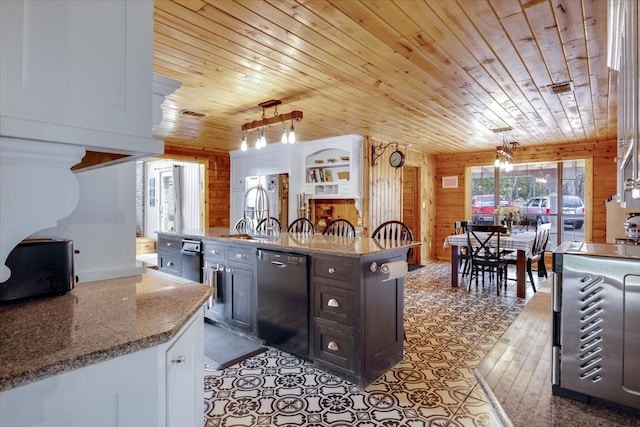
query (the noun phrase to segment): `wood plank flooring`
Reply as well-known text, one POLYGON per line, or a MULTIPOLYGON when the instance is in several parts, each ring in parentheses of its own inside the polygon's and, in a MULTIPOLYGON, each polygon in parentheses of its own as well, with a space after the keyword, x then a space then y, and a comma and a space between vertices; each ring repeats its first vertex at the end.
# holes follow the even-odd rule
POLYGON ((496 407, 497 412, 505 415, 504 424, 518 426, 640 426, 640 411, 597 399, 585 404, 551 394, 551 278, 538 291, 519 315, 482 361, 476 372, 480 385, 487 390, 488 397, 496 407))

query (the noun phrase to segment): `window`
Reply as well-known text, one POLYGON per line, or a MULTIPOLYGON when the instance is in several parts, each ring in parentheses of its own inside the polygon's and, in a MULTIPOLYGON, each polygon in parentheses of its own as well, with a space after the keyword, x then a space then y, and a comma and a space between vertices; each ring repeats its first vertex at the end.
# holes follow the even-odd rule
POLYGON ((495 209, 501 206, 517 206, 522 209, 524 217, 534 223, 552 223, 552 240, 556 245, 566 241, 584 241, 585 208, 584 204, 585 178, 585 160, 572 160, 561 162, 545 162, 526 164, 516 164, 511 172, 501 172, 493 166, 479 166, 471 168, 471 216, 473 223, 492 223, 496 222, 495 209), (559 233, 557 226, 560 222, 562 226, 559 233), (557 189, 561 189, 560 195, 557 189))

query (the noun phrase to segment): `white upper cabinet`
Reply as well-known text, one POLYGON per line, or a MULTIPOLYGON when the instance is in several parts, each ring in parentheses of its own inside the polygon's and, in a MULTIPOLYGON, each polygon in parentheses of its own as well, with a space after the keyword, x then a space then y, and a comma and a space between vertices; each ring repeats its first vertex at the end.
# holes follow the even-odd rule
POLYGON ((49 1, 27 0, 1 0, 0 5, 0 166, 0 283, 11 275, 4 263, 9 253, 21 240, 45 228, 56 227, 57 221, 73 212, 79 201, 79 182, 70 169, 77 171, 163 153, 164 142, 152 138, 154 101, 158 109, 165 93, 177 87, 179 82, 160 78, 154 79, 152 66, 153 50, 153 0, 97 0, 87 1, 65 0, 49 1))
POLYGON ((291 188, 292 193, 305 193, 309 198, 330 199, 355 199, 357 204, 362 199, 363 183, 362 173, 363 145, 364 138, 359 135, 346 135, 307 142, 294 146, 292 167, 291 188))
POLYGON ((153 2, 149 0, 112 0, 84 2, 63 0, 50 2, 13 0, 0 2, 0 89, 1 135, 7 137, 81 145, 88 151, 131 153, 144 152, 151 154, 163 153, 163 143, 152 139, 152 117, 153 81, 152 60, 153 38, 153 2))
POLYGON ((617 127, 618 147, 617 157, 618 169, 618 197, 624 207, 640 207, 640 201, 640 88, 640 69, 639 65, 640 35, 639 27, 640 19, 640 12, 639 1, 609 1, 609 65, 614 69, 618 69, 617 80, 618 93, 617 98, 618 103, 617 112, 618 123, 617 127))

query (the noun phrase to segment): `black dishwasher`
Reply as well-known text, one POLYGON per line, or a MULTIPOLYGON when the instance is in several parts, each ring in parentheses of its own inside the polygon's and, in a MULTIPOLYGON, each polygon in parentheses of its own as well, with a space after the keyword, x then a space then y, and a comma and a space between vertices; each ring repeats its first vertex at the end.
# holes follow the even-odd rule
POLYGON ((266 344, 280 349, 288 353, 307 359, 309 355, 309 343, 308 320, 309 314, 308 257, 304 255, 283 252, 259 250, 258 257, 257 278, 257 330, 259 338, 265 340, 266 344))

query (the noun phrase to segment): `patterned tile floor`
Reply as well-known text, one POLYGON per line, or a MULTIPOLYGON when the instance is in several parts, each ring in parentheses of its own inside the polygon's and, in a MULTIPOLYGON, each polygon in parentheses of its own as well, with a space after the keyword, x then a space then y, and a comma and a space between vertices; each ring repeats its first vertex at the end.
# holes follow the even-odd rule
MULTIPOLYGON (((404 360, 368 387, 361 390, 350 383, 315 368, 308 362, 271 348, 266 352, 223 370, 205 373, 205 426, 332 426, 336 427, 349 426, 426 426, 443 427, 500 425, 474 377, 474 369, 522 310, 527 300, 515 298, 515 283, 498 297, 494 289, 456 289, 449 286, 450 264, 445 262, 433 262, 408 274, 405 286, 405 329, 407 337, 404 360)), ((528 298, 533 293, 528 286, 528 298)))

